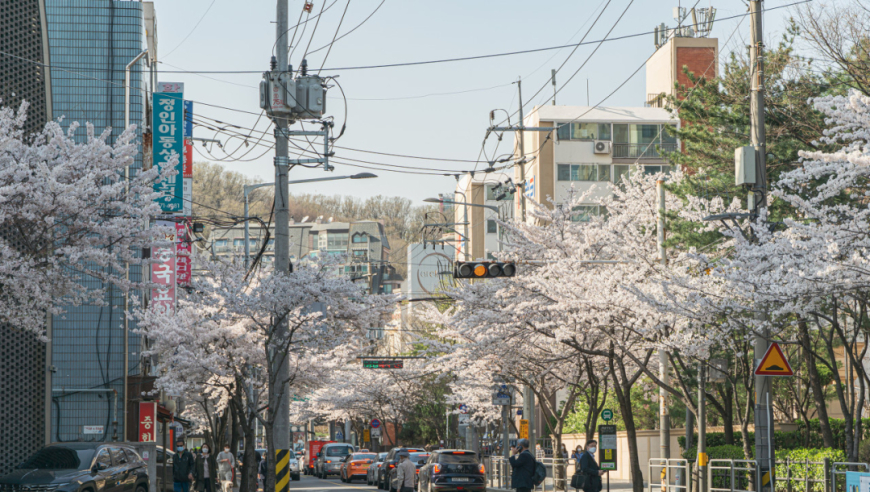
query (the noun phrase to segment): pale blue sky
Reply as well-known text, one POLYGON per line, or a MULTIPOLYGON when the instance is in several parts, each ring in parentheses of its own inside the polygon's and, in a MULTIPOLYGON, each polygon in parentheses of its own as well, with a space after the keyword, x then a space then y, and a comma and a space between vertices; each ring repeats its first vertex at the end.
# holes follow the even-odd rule
MULTIPOLYGON (((549 80, 550 70, 559 66, 572 50, 560 50, 480 60, 407 67, 333 72, 348 95, 348 126, 339 146, 389 153, 457 159, 477 159, 492 108, 517 109, 516 86, 511 84, 521 75, 526 99, 549 80), (411 98, 418 95, 492 88, 459 94, 411 98)), ((579 41, 606 0, 548 1, 455 1, 385 0, 379 11, 361 27, 334 45, 325 67, 373 65, 478 55, 559 45, 579 41)), ((275 37, 275 0, 156 0, 161 70, 267 70, 275 37), (191 35, 191 30, 212 2, 211 8, 191 35)), ((605 43, 557 98, 559 104, 586 105, 586 78, 594 105, 627 78, 654 50, 652 34, 605 43)), ((199 105, 194 108, 197 115, 250 128, 257 121, 259 73, 202 75, 165 73, 160 81, 184 81, 186 98, 255 113, 248 114, 199 105)), ((409 175, 377 170, 378 180, 325 182, 291 190, 366 197, 379 194, 404 196, 416 201, 454 188, 453 177, 409 175)), ((663 22, 673 27, 672 10, 678 1, 635 0, 610 37, 646 32, 663 22)), ((474 164, 389 157, 336 149, 337 157, 424 168, 469 170, 474 164)), ((745 45, 750 33, 747 18, 727 45, 724 41, 735 32, 739 19, 716 21, 712 36, 720 39, 721 61, 731 49, 745 45)), ((642 106, 645 98, 645 74, 643 69, 603 105, 610 106, 642 106)), ((337 0, 322 17, 311 44, 311 50, 330 43, 347 0, 337 0)), ((251 162, 226 163, 230 169, 271 181, 273 151, 251 162)), ((631 0, 613 0, 586 40, 601 40, 631 0)), ((378 6, 381 0, 351 0, 340 33, 355 27, 378 6)), ((792 8, 772 11, 765 15, 767 43, 778 41, 792 8)), ((720 19, 747 11, 741 0, 700 0, 698 7, 715 6, 720 19)), ((587 58, 596 45, 580 47, 556 78, 560 86, 587 58)), ((338 88, 331 89, 327 111, 336 118, 338 130, 345 115, 338 88)), ((324 171, 296 168, 291 173, 291 179, 325 177, 324 171)), ((291 62, 297 67, 314 26, 311 21, 291 62)), ((290 0, 291 25, 295 24, 304 2, 290 0)), ((309 56, 309 67, 320 68, 326 49, 309 56)), ((335 175, 367 171, 337 163, 335 175)), ((796 0, 767 0, 766 8, 790 4, 796 0)), ((537 100, 548 103, 553 90, 549 85, 537 100)), ((212 138, 213 132, 196 127, 194 136, 212 138)), ((253 149, 245 158, 258 157, 266 148, 253 149)), ((320 12, 324 0, 314 0, 314 13, 320 12)), ((498 153, 509 150, 511 144, 505 140, 498 153)), ((492 137, 487 147, 490 156, 496 143, 492 137)), ((267 129, 265 117, 261 119, 257 129, 267 129)), ((217 148, 212 155, 226 157, 217 148)))

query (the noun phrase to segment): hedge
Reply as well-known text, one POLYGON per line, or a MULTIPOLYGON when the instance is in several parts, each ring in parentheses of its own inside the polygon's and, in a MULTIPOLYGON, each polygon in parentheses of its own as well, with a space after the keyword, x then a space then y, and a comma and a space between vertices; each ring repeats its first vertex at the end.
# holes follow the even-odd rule
POLYGON ((776 450, 776 474, 777 480, 776 491, 788 491, 790 484, 791 490, 800 491, 825 492, 824 458, 829 458, 832 463, 846 461, 845 453, 839 449, 800 448, 802 449, 776 450), (815 483, 810 483, 807 489, 806 478, 819 481, 815 483))
MULTIPOLYGON (((723 445, 717 446, 707 447, 707 454, 710 459, 744 459, 744 454, 741 446, 731 445, 723 445)), ((693 462, 697 457, 697 447, 693 447, 683 453, 683 458, 693 462)))
MULTIPOLYGON (((777 449, 803 449, 807 430, 809 430, 809 449, 818 449, 825 448, 818 419, 813 419, 806 423, 801 421, 797 422, 799 430, 786 432, 775 431, 774 440, 777 449)), ((829 419, 834 441, 834 448, 844 450, 846 446, 845 429, 845 421, 841 419, 829 419)), ((707 448, 726 445, 723 432, 708 432, 707 437, 707 448)), ((862 420, 862 440, 870 439, 870 418, 862 420)), ((742 447, 742 437, 738 429, 734 431, 734 445, 742 447)), ((678 441, 681 448, 685 449, 685 436, 679 436, 678 441)), ((748 437, 754 444, 754 432, 749 432, 748 437)), ((693 441, 697 444, 697 433, 693 441)))

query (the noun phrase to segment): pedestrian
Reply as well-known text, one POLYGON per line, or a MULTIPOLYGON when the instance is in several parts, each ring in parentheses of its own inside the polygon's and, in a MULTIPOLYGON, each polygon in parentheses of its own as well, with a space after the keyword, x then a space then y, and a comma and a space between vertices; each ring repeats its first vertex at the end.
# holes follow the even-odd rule
POLYGON ((561 457, 563 460, 567 460, 569 456, 569 454, 566 445, 563 443, 562 442, 561 449, 561 457))
POLYGON ((517 446, 511 448, 511 455, 509 462, 512 468, 511 483, 511 488, 516 489, 517 492, 530 492, 534 487, 533 479, 535 472, 535 458, 529 450, 530 442, 525 438, 517 440, 517 446))
POLYGON ((217 457, 219 473, 218 477, 220 480, 221 492, 233 492, 234 459, 228 444, 224 446, 224 450, 217 457))
POLYGON ((585 492, 600 492, 602 489, 602 482, 601 477, 607 472, 600 470, 594 456, 597 449, 597 441, 591 440, 586 443, 585 450, 582 454, 580 460, 580 473, 586 476, 585 484, 582 490, 585 492))
POLYGON ((194 466, 195 464, 193 456, 189 450, 185 449, 183 437, 176 440, 176 454, 172 462, 173 472, 173 486, 174 492, 190 492, 190 484, 194 478, 194 466))
POLYGON ((583 452, 583 451, 582 447, 578 444, 575 449, 571 456, 575 463, 575 470, 578 471, 580 470, 580 460, 582 456, 583 452))
POLYGON ((397 453, 400 459, 397 469, 397 479, 396 492, 414 492, 416 472, 416 466, 410 460, 410 455, 407 450, 403 450, 397 453))
POLYGON ((200 450, 200 454, 195 463, 195 492, 217 492, 216 488, 216 484, 218 473, 218 466, 214 455, 210 453, 210 448, 208 444, 204 444, 200 450))
POLYGON ((266 453, 263 453, 260 461, 258 467, 258 476, 260 484, 260 488, 265 491, 265 482, 267 471, 267 460, 266 453))
POLYGON ((544 451, 539 443, 536 445, 535 454, 535 458, 540 460, 544 458, 544 451))

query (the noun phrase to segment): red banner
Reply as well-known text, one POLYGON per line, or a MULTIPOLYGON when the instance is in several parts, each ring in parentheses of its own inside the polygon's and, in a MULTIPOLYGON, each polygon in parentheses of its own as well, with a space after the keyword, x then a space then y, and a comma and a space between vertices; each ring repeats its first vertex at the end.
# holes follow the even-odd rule
POLYGON ((193 178, 193 148, 192 141, 188 139, 184 139, 183 174, 182 178, 193 178))
POLYGON ((156 226, 168 229, 173 232, 168 232, 165 239, 173 245, 159 246, 154 249, 153 258, 156 262, 151 265, 151 282, 156 285, 152 290, 151 307, 165 313, 170 313, 174 311, 175 303, 175 292, 177 279, 176 270, 176 254, 175 247, 177 243, 176 226, 174 221, 156 220, 156 226))
POLYGON ((189 285, 191 281, 192 269, 191 252, 192 254, 192 244, 189 239, 187 232, 187 222, 176 222, 176 263, 177 285, 189 285))
POLYGON ((139 402, 139 442, 156 442, 156 417, 157 413, 156 406, 156 402, 139 402))

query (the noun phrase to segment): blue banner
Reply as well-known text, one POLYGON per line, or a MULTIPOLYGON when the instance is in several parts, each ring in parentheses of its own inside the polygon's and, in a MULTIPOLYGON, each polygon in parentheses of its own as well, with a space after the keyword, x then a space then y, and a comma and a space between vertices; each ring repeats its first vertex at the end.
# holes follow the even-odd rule
POLYGON ((183 181, 182 177, 183 165, 183 99, 181 93, 153 93, 153 115, 152 119, 153 131, 153 165, 163 171, 173 156, 177 157, 178 161, 176 166, 177 174, 169 178, 156 182, 154 186, 155 191, 160 192, 164 195, 158 199, 163 212, 174 213, 183 213, 183 181))
POLYGON ((193 121, 193 101, 184 100, 184 137, 188 138, 192 137, 193 121))

